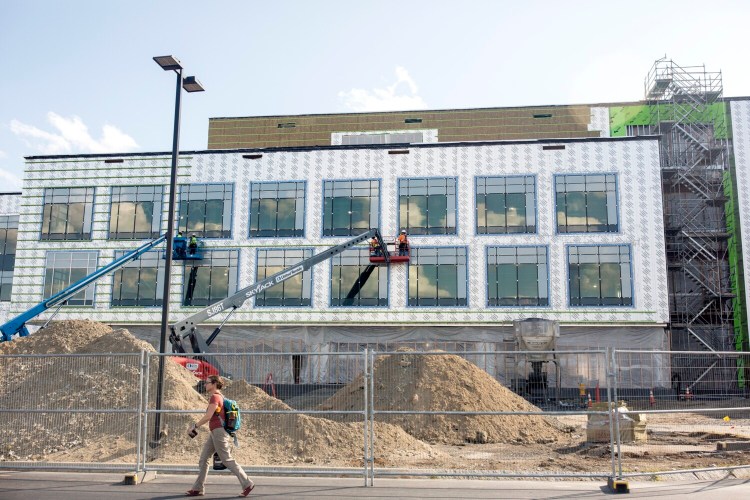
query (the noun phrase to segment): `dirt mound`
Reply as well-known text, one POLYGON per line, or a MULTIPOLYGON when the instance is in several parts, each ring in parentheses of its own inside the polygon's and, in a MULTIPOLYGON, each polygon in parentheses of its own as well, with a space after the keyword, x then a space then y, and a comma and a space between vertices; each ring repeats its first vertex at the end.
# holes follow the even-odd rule
MULTIPOLYGON (((63 413, 8 413, 0 434, 0 460, 42 460, 76 462, 135 462, 140 394, 138 388, 141 351, 154 352, 152 345, 135 338, 125 329, 113 330, 105 325, 89 321, 60 321, 28 337, 2 344, 4 354, 9 354, 0 366, 4 372, 13 374, 13 383, 0 387, 0 404, 7 409, 44 409, 67 410, 63 413), (12 354, 48 354, 52 353, 77 355, 32 358, 12 354)), ((234 452, 241 464, 287 464, 296 462, 342 466, 362 466, 364 428, 361 422, 342 423, 302 414, 277 414, 245 413, 239 436, 241 447, 234 452)), ((167 430, 158 447, 149 450, 149 460, 173 463, 195 463, 205 439, 207 431, 203 427, 198 438, 190 440, 186 435, 187 427, 205 411, 207 399, 195 391, 196 379, 186 368, 167 360, 163 388, 162 409, 191 411, 195 413, 162 414, 162 428, 167 430)), ((379 423, 376 427, 376 452, 386 462, 409 456, 437 458, 443 455, 405 433, 401 428, 379 423)), ((227 396, 238 401, 243 411, 292 411, 289 406, 244 381, 228 383, 224 391, 227 396)), ((150 364, 148 395, 149 408, 154 408, 159 361, 154 356, 150 364)), ((148 425, 154 424, 151 414, 148 425)))
MULTIPOLYGON (((480 368, 458 356, 439 353, 421 354, 405 351, 401 353, 379 357, 374 364, 374 411, 494 411, 535 412, 541 410, 505 387, 480 368)), ((563 438, 566 434, 561 425, 553 419, 534 415, 378 415, 376 419, 398 425, 411 435, 426 442, 456 444, 467 442, 508 443, 551 443, 563 438)), ((353 410, 362 408, 363 402, 364 381, 361 375, 322 404, 319 408, 333 410, 353 410)))
POLYGON ((48 327, 26 337, 21 337, 9 342, 0 343, 0 354, 47 354, 54 353, 61 354, 78 352, 82 347, 112 332, 111 328, 104 324, 87 320, 64 320, 50 323, 48 327))

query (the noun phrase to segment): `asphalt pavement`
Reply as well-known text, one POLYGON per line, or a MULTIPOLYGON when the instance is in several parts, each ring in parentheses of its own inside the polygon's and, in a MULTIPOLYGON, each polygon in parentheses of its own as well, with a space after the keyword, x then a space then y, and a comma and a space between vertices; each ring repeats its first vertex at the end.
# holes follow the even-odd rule
MULTIPOLYGON (((640 482, 629 481, 630 494, 612 494, 603 481, 501 480, 405 479, 375 478, 374 486, 364 487, 364 479, 295 477, 263 477, 254 478, 256 487, 249 497, 255 499, 386 499, 390 500, 409 499, 591 499, 616 497, 646 499, 672 499, 732 500, 750 498, 750 479, 691 480, 640 482)), ((65 500, 160 500, 184 498, 184 492, 192 485, 193 475, 158 474, 155 478, 137 485, 123 485, 124 474, 105 473, 15 471, 0 471, 0 500, 24 500, 46 498, 65 500)), ((223 475, 209 476, 204 499, 237 498, 241 490, 235 477, 223 475)))

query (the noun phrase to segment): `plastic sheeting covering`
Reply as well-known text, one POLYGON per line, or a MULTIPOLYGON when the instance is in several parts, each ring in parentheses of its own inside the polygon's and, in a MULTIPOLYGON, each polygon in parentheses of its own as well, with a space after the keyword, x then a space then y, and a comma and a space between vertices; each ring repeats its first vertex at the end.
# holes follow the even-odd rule
MULTIPOLYGON (((532 370, 532 363, 525 360, 523 353, 518 353, 512 326, 434 326, 381 326, 245 326, 227 325, 211 347, 213 352, 238 353, 242 352, 267 353, 266 357, 248 358, 239 367, 228 359, 227 371, 252 383, 263 384, 271 373, 274 383, 348 383, 364 370, 362 354, 343 355, 342 353, 362 353, 366 348, 383 352, 393 351, 404 346, 419 351, 440 350, 452 352, 478 352, 487 354, 467 354, 463 356, 508 386, 518 379, 525 379, 532 370)), ((582 383, 588 387, 606 384, 606 361, 602 353, 565 354, 564 351, 592 351, 610 348, 651 351, 666 351, 669 347, 664 327, 639 326, 561 326, 555 351, 562 351, 543 364, 551 385, 560 383, 561 387, 577 387, 582 383)), ((670 383, 669 354, 647 353, 643 355, 618 357, 618 387, 668 387, 670 383)), ((133 334, 158 346, 158 327, 128 326, 133 334)))

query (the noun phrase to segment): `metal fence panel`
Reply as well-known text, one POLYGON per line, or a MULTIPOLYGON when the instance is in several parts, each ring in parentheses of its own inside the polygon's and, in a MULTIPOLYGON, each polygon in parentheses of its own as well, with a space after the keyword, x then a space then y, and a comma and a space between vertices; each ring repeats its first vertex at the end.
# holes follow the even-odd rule
MULTIPOLYGON (((328 373, 351 369, 353 358, 359 357, 358 366, 365 368, 366 353, 281 353, 212 354, 205 359, 220 366, 227 372, 232 372, 232 378, 222 391, 226 397, 238 401, 242 414, 242 427, 238 434, 240 447, 232 453, 239 463, 249 472, 364 475, 366 413, 361 404, 355 409, 325 409, 323 403, 344 385, 329 383, 328 373), (315 369, 324 363, 328 368, 322 372, 315 369)), ((204 426, 196 439, 189 439, 186 433, 190 424, 204 414, 207 404, 206 393, 200 393, 199 380, 173 360, 174 356, 154 353, 149 356, 149 379, 145 430, 146 440, 144 468, 151 470, 197 470, 197 462, 207 431, 204 426), (158 360, 161 355, 166 359, 161 411, 157 412, 155 396, 158 379, 158 360), (157 437, 154 425, 157 413, 160 417, 161 429, 167 432, 157 437)), ((363 369, 354 380, 364 380, 366 375, 363 369)))
POLYGON ((618 405, 614 412, 619 429, 615 434, 618 452, 618 476, 632 476, 655 475, 694 470, 730 470, 736 467, 750 467, 750 400, 746 391, 738 381, 742 352, 681 352, 616 350, 613 354, 616 392, 618 405), (665 366, 664 371, 624 369, 635 366, 665 366), (645 375, 658 374, 658 378, 645 375), (674 369, 675 362, 680 368, 674 369))
POLYGON ((605 443, 591 445, 587 440, 588 393, 580 388, 582 383, 595 384, 595 398, 607 400, 609 389, 606 376, 606 353, 602 351, 541 353, 537 352, 423 352, 400 350, 373 353, 371 412, 374 423, 373 442, 375 462, 374 476, 396 475, 514 477, 584 476, 609 477, 613 469, 613 456, 610 449, 608 426, 604 430, 605 443), (388 442, 392 434, 398 435, 403 447, 395 453, 380 445, 380 441, 388 442), (531 403, 513 391, 510 386, 523 393, 537 404, 531 403), (487 373, 486 366, 495 366, 495 373, 487 373))
POLYGON ((0 412, 3 418, 3 425, 0 429, 0 467, 17 468, 62 468, 66 467, 109 470, 115 469, 134 470, 138 461, 143 353, 129 354, 84 354, 6 355, 0 356, 4 383, 0 388, 0 412))

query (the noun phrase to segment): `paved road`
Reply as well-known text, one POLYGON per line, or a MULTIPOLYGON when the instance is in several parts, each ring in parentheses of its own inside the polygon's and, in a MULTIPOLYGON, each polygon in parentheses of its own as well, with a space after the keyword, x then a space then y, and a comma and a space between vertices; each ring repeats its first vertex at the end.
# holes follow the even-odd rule
MULTIPOLYGON (((364 487, 362 479, 276 477, 261 477, 256 479, 256 488, 249 497, 271 499, 389 499, 560 499, 583 500, 613 497, 601 481, 540 481, 420 479, 375 479, 375 487, 364 487)), ((192 482, 192 475, 160 474, 154 479, 136 486, 122 485, 123 474, 99 473, 20 472, 4 471, 0 473, 0 500, 25 500, 43 498, 52 498, 62 500, 161 500, 182 498, 192 482)), ((729 500, 750 498, 750 479, 724 479, 715 481, 630 482, 631 493, 621 498, 729 500)), ((209 476, 205 499, 236 498, 240 490, 235 478, 227 476, 209 476)))

